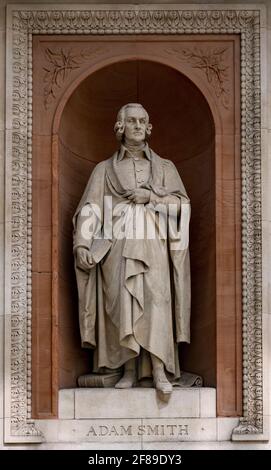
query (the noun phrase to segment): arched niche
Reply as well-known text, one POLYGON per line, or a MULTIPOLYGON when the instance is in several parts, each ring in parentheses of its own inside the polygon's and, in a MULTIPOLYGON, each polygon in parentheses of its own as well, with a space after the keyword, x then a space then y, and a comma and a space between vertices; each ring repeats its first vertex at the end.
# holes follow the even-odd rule
MULTIPOLYGON (((91 370, 91 353, 81 349, 78 322, 76 285, 74 275, 72 249, 72 216, 89 177, 96 163, 111 156, 117 147, 113 129, 117 111, 125 103, 138 100, 149 110, 153 127, 150 145, 160 156, 172 159, 180 173, 191 199, 192 211, 190 238, 192 285, 191 345, 180 345, 180 358, 183 369, 201 374, 206 385, 217 387, 217 416, 239 416, 242 410, 241 305, 241 293, 240 136, 240 96, 239 43, 236 37, 197 36, 172 38, 135 37, 85 38, 65 38, 61 43, 56 35, 51 39, 40 36, 33 41, 33 166, 32 295, 32 412, 34 417, 44 418, 57 416, 58 389, 75 387, 77 376, 91 370), (48 70, 47 47, 58 55, 61 50, 80 59, 82 51, 90 51, 92 59, 83 61, 70 72, 66 72, 58 84, 51 82, 50 103, 40 85, 44 71, 48 70), (229 93, 221 96, 221 88, 217 89, 205 70, 194 66, 192 62, 180 59, 184 49, 211 55, 219 50, 225 50, 224 63, 229 93)), ((56 67, 54 59, 50 69, 56 67)))
POLYGON ((82 353, 78 333, 77 296, 72 253, 72 217, 92 170, 97 163, 111 156, 118 146, 113 130, 117 112, 122 105, 129 102, 140 102, 149 112, 153 128, 150 145, 158 154, 173 161, 178 169, 191 200, 192 211, 190 239, 192 294, 191 345, 180 345, 180 357, 182 369, 202 374, 206 386, 216 386, 216 250, 215 209, 215 129, 213 117, 206 99, 197 87, 184 75, 172 68, 160 63, 143 60, 132 60, 119 62, 100 69, 83 80, 72 93, 63 110, 58 128, 59 188, 59 283, 58 287, 59 311, 59 388, 76 386, 76 378, 80 373, 89 371, 91 366, 91 353, 82 353))

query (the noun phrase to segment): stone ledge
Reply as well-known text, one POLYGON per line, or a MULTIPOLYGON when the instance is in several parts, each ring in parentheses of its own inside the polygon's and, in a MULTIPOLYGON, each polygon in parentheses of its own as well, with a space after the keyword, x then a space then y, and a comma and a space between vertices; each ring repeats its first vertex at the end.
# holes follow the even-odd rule
POLYGON ((104 388, 61 390, 59 394, 59 419, 117 419, 172 418, 197 418, 201 417, 212 418, 216 417, 216 393, 215 389, 207 388, 174 389, 174 390, 168 402, 161 401, 155 389, 137 388, 126 390, 118 390, 111 388, 104 388))
POLYGON ((61 442, 94 443, 101 445, 108 443, 124 443, 133 445, 137 444, 141 445, 148 442, 157 443, 169 442, 174 443, 185 441, 217 441, 217 418, 183 418, 129 419, 95 419, 65 420, 39 420, 38 425, 44 435, 46 442, 61 442))

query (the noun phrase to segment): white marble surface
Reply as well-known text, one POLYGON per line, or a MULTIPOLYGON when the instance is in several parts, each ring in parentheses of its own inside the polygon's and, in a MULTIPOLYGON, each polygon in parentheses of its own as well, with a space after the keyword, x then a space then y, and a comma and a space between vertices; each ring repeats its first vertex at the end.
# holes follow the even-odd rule
POLYGON ((75 420, 59 421, 58 428, 58 441, 80 442, 113 443, 129 443, 127 442, 136 443, 141 443, 142 439, 142 433, 141 431, 142 419, 107 419, 89 420, 84 419, 82 420, 75 420))
POLYGON ((205 388, 205 387, 200 389, 200 417, 216 417, 216 390, 213 388, 205 388))
POLYGON ((239 419, 237 418, 217 418, 217 440, 220 441, 230 441, 233 429, 238 425, 239 419))
MULTIPOLYGON (((105 449, 109 450, 114 448, 125 449, 170 449, 174 450, 183 449, 270 449, 269 443, 237 442, 229 442, 232 429, 237 424, 238 418, 208 418, 203 419, 185 419, 189 435, 184 432, 178 436, 178 421, 173 419, 166 420, 168 428, 161 437, 161 419, 158 424, 155 420, 42 420, 35 421, 44 435, 46 442, 28 447, 34 449, 77 449, 81 448, 88 449, 105 449), (121 433, 121 426, 125 428, 121 433)), ((14 448, 26 448, 19 445, 14 448)))
POLYGON ((75 415, 75 393, 74 389, 64 389, 59 391, 58 413, 59 420, 60 419, 74 419, 75 415))
POLYGON ((163 418, 159 419, 107 419, 55 420, 38 420, 38 428, 43 432, 46 442, 67 442, 78 443, 82 442, 105 443, 138 443, 151 442, 156 443, 160 442, 217 441, 217 424, 215 418, 163 418))
MULTIPOLYGON (((182 389, 175 389, 167 403, 159 399, 157 392, 153 389, 136 388, 123 390, 107 389, 92 389, 75 389, 75 419, 106 418, 160 418, 191 417, 200 417, 200 388, 182 389)), ((210 412, 213 417, 216 402, 214 393, 210 398, 210 412), (213 397, 212 406, 211 408, 211 401, 213 397)))
POLYGON ((215 441, 217 437, 216 428, 216 419, 212 418, 201 418, 197 419, 193 418, 179 419, 168 419, 159 420, 155 419, 151 420, 143 419, 144 433, 142 437, 143 443, 150 442, 169 442, 192 441, 215 441))

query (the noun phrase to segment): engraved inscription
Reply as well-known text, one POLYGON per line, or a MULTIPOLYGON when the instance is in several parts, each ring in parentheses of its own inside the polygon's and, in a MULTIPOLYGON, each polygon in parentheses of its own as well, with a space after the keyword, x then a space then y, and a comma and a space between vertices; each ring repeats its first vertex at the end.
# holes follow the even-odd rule
POLYGON ((86 435, 87 438, 100 437, 112 437, 135 436, 155 436, 174 437, 189 436, 189 428, 188 424, 141 424, 136 426, 130 425, 91 425, 86 435))

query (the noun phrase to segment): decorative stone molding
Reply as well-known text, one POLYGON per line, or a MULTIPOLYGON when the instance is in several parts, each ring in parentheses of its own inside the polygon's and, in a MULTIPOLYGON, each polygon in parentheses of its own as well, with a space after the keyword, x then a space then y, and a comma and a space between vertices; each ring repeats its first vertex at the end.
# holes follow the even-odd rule
POLYGON ((6 208, 11 207, 11 215, 6 209, 6 304, 5 345, 6 356, 5 413, 6 419, 5 442, 41 442, 42 436, 31 419, 31 190, 32 65, 32 54, 31 43, 33 34, 223 34, 241 34, 241 119, 242 191, 243 329, 243 415, 237 428, 232 433, 247 440, 263 433, 262 339, 261 230, 261 159, 260 130, 261 114, 260 89, 260 10, 219 9, 201 10, 200 6, 190 10, 183 6, 176 5, 172 8, 165 6, 118 6, 106 7, 61 5, 61 10, 51 6, 27 6, 9 5, 7 20, 7 129, 11 129, 11 139, 8 134, 6 145, 6 208))
POLYGON ((180 51, 173 49, 166 51, 169 53, 181 58, 179 60, 185 61, 191 64, 193 68, 196 68, 202 71, 205 75, 208 82, 214 90, 215 94, 221 101, 224 107, 228 108, 229 91, 227 87, 227 83, 229 79, 228 74, 229 66, 225 64, 224 55, 228 48, 217 48, 210 51, 207 50, 194 48, 193 50, 189 49, 184 49, 180 54, 180 51))
POLYGON ((44 105, 47 110, 50 104, 56 97, 57 89, 61 88, 61 87, 65 81, 67 75, 74 70, 79 68, 82 63, 88 59, 92 58, 97 55, 100 51, 99 47, 94 51, 90 52, 86 51, 81 51, 80 54, 75 55, 71 50, 65 50, 62 48, 56 52, 46 47, 45 54, 48 62, 48 66, 43 70, 45 71, 44 78, 44 105))

